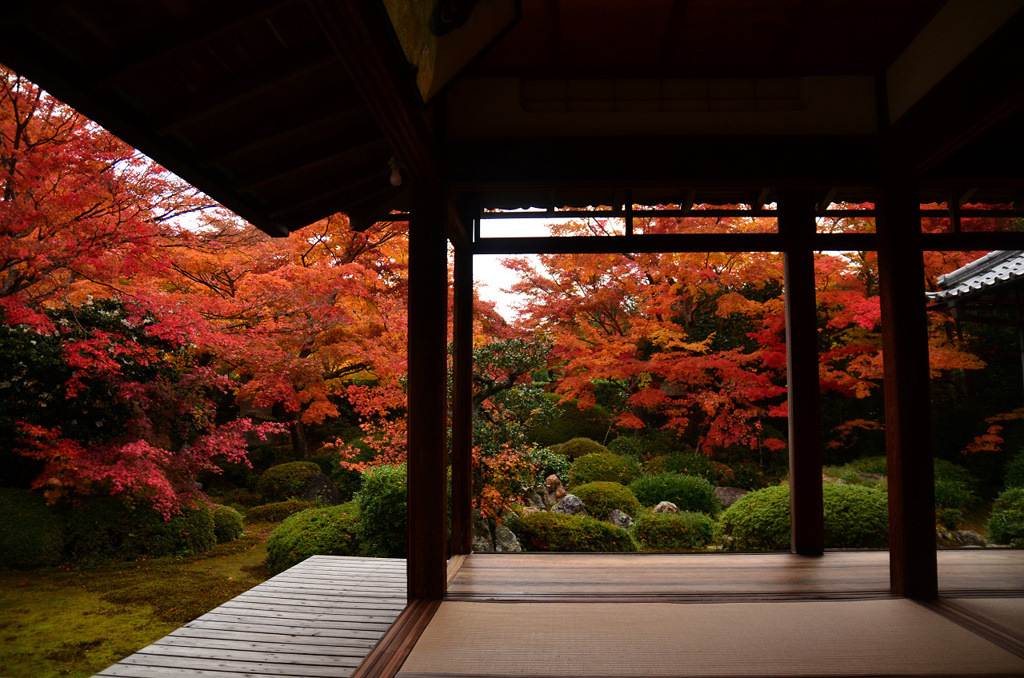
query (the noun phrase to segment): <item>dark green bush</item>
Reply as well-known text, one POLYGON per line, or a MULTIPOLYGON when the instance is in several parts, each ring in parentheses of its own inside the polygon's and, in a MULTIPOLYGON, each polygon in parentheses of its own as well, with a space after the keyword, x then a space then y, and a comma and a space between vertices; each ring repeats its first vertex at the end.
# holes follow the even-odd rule
POLYGON ((628 485, 643 506, 651 507, 663 501, 673 502, 681 511, 690 511, 704 513, 715 517, 722 508, 713 487, 705 478, 666 472, 640 477, 628 485))
POLYGON ((610 453, 605 452, 585 455, 576 459, 573 463, 568 475, 568 487, 573 487, 597 481, 608 481, 627 485, 641 474, 640 466, 635 460, 610 453))
POLYGON ((638 549, 633 539, 626 530, 588 516, 540 512, 532 514, 510 518, 508 524, 526 550, 568 552, 634 552, 638 549))
POLYGON ((314 555, 332 555, 353 556, 359 553, 358 529, 359 511, 354 501, 349 503, 330 507, 306 509, 287 518, 273 532, 267 542, 267 568, 273 574, 283 571, 314 555))
POLYGON ((652 472, 669 472, 681 475, 696 476, 704 478, 714 485, 720 484, 720 474, 711 458, 696 454, 672 454, 661 459, 657 471, 653 471, 654 465, 651 464, 652 472))
POLYGON ((745 495, 724 511, 720 518, 718 527, 724 547, 728 550, 747 551, 761 551, 788 550, 790 546, 790 489, 787 485, 765 488, 745 495))
POLYGON ((964 519, 963 513, 959 509, 951 508, 948 508, 938 511, 937 519, 942 526, 948 530, 952 531, 957 529, 964 519))
POLYGON ((1020 452, 1007 463, 1004 473, 1004 484, 1006 489, 1024 487, 1024 451, 1020 452))
POLYGON ((169 521, 146 505, 134 506, 111 497, 94 497, 71 507, 68 512, 66 536, 66 555, 74 562, 101 562, 133 559, 145 556, 183 556, 208 550, 217 544, 212 511, 207 505, 200 503, 184 508, 169 521))
POLYGON ((528 434, 530 441, 544 447, 549 447, 576 438, 602 439, 608 430, 610 414, 604 407, 597 405, 586 410, 580 410, 576 401, 560 403, 561 395, 549 393, 544 395, 554 406, 553 416, 542 423, 531 428, 528 434))
POLYGON ((701 549, 714 537, 714 524, 711 518, 702 513, 684 511, 677 514, 647 514, 640 518, 632 528, 633 534, 643 551, 668 552, 692 551, 701 549))
POLYGON ((247 508, 264 504, 265 501, 262 495, 252 490, 244 488, 236 488, 220 496, 220 501, 226 505, 239 506, 247 508))
POLYGON ((988 525, 989 538, 993 543, 1018 547, 1024 547, 1024 486, 1006 490, 998 496, 993 506, 988 525))
POLYGON ((276 502, 260 506, 254 507, 248 511, 245 517, 246 524, 252 524, 264 522, 278 522, 283 520, 289 516, 315 506, 312 502, 296 500, 287 500, 289 501, 276 502))
POLYGON ((381 466, 367 470, 364 474, 361 488, 354 497, 361 517, 358 535, 364 555, 379 557, 406 557, 408 536, 407 497, 407 483, 406 464, 396 466, 381 466))
POLYGON ((605 453, 609 452, 608 448, 593 440, 588 438, 574 438, 561 444, 549 447, 549 449, 559 454, 566 456, 571 460, 575 460, 583 456, 591 454, 605 453))
POLYGON ((255 489, 269 501, 282 501, 297 497, 302 491, 306 482, 311 476, 321 472, 320 466, 316 463, 298 461, 278 465, 270 468, 261 475, 255 489))
POLYGON ((873 456, 857 459, 848 463, 847 465, 862 473, 867 473, 879 475, 887 475, 887 461, 885 456, 873 456))
POLYGON ((644 456, 645 445, 643 441, 637 438, 624 436, 620 436, 611 441, 607 447, 610 452, 623 456, 630 457, 639 460, 644 456))
POLYGON ((585 504, 588 514, 596 518, 604 520, 613 509, 618 509, 632 517, 638 517, 642 507, 633 492, 620 483, 603 481, 596 481, 575 487, 572 493, 581 499, 585 504))
POLYGON ((962 509, 966 508, 975 502, 976 497, 966 484, 958 480, 946 479, 936 479, 935 486, 935 503, 938 508, 953 509, 962 509))
POLYGON ((232 541, 238 538, 243 533, 243 517, 238 511, 228 506, 215 504, 213 510, 214 532, 216 537, 217 543, 224 543, 232 541))
MULTIPOLYGON (((826 548, 885 548, 888 542, 887 496, 885 492, 861 486, 828 483, 823 485, 825 540, 826 548)), ((745 495, 723 513, 718 524, 724 547, 729 550, 754 551, 788 550, 790 546, 790 486, 774 486, 745 495)))
POLYGON ((571 463, 569 459, 566 455, 556 452, 551 449, 533 449, 526 452, 526 457, 530 464, 537 468, 536 477, 542 481, 551 475, 555 475, 561 480, 567 479, 571 463))
POLYGON ((64 542, 64 527, 56 511, 47 505, 42 495, 26 490, 3 487, 0 491, 0 567, 29 568, 56 565, 62 561, 64 542))
POLYGON ((735 487, 752 491, 766 487, 772 482, 772 478, 763 470, 759 464, 751 462, 741 462, 732 464, 732 478, 727 482, 727 486, 735 487))

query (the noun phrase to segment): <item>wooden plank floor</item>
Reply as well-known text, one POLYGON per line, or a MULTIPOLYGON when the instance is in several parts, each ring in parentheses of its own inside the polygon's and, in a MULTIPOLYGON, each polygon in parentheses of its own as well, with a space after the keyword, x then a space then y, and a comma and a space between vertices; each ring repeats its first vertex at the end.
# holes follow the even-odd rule
MULTIPOLYGON (((784 553, 740 554, 707 553, 703 554, 478 554, 468 557, 451 581, 446 599, 456 601, 571 601, 575 600, 634 601, 655 598, 662 602, 868 598, 890 597, 888 558, 886 551, 831 551, 818 558, 784 553)), ((1024 595, 1024 551, 1002 549, 939 552, 940 585, 944 595, 1024 595)))
POLYGON ((180 628, 164 638, 96 675, 136 678, 166 678, 174 675, 225 678, 281 678, 348 677, 376 644, 406 606, 406 560, 391 559, 315 556, 280 574, 180 628))

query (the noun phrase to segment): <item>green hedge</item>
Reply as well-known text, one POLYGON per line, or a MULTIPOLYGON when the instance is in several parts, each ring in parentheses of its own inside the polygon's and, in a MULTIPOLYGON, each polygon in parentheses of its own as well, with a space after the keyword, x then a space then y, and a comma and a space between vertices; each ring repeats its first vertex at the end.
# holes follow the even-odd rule
POLYGON ((212 511, 207 505, 200 503, 184 508, 169 521, 146 505, 134 506, 112 497, 95 497, 73 506, 67 511, 66 556, 73 562, 100 562, 135 559, 144 556, 184 556, 206 551, 217 544, 212 511))
MULTIPOLYGON (((886 548, 888 541, 887 493, 881 491, 856 485, 823 484, 825 535, 825 547, 830 548, 886 548)), ((719 533, 726 550, 749 551, 789 550, 790 546, 790 487, 785 485, 767 488, 745 495, 723 513, 719 522, 719 533)))
POLYGON ((997 497, 990 515, 988 526, 989 538, 993 543, 1018 547, 1024 547, 1024 486, 1006 490, 997 497))
POLYGON ((364 555, 379 557, 406 557, 408 536, 407 497, 407 481, 406 464, 396 466, 381 466, 367 470, 364 474, 361 488, 354 496, 361 516, 359 537, 364 555))
POLYGON ((629 488, 643 505, 649 507, 664 501, 672 502, 682 511, 690 511, 704 513, 714 516, 720 512, 721 506, 713 487, 705 478, 665 472, 641 477, 630 483, 629 488))
POLYGON ((1024 487, 1024 451, 1021 451, 1007 463, 1004 473, 1004 483, 1006 489, 1024 487))
POLYGON ((53 508, 47 505, 42 495, 26 490, 3 487, 0 491, 0 567, 29 568, 57 565, 62 561, 64 544, 64 529, 62 521, 53 508))
POLYGON ((595 481, 574 488, 572 493, 583 501, 589 515, 599 519, 605 520, 612 510, 617 509, 635 518, 639 515, 642 507, 636 496, 625 486, 619 483, 603 481, 595 481))
POLYGON ((312 476, 321 472, 320 466, 312 462, 296 461, 271 467, 260 476, 256 489, 261 494, 269 501, 282 501, 297 497, 302 491, 308 479, 312 476))
POLYGON ((624 529, 588 516, 539 512, 529 515, 513 517, 508 520, 509 527, 518 537, 525 550, 540 551, 575 552, 634 552, 638 549, 631 535, 624 529))
POLYGON ((576 459, 570 469, 567 486, 571 488, 593 482, 600 481, 615 482, 626 485, 642 474, 639 465, 634 459, 605 452, 584 455, 576 459))
POLYGON ((228 506, 215 504, 213 510, 214 532, 216 537, 217 543, 226 543, 237 539, 243 533, 243 517, 238 511, 228 506))
POLYGON ((715 526, 711 518, 702 513, 690 512, 681 512, 677 514, 648 514, 641 517, 633 527, 632 532, 643 551, 676 552, 700 550, 713 539, 715 526))
POLYGON ((578 437, 548 448, 552 451, 565 456, 571 460, 575 460, 585 455, 594 454, 608 453, 609 449, 603 445, 589 438, 578 437))
POLYGON ((251 524, 265 522, 278 522, 298 512, 314 507, 314 503, 305 501, 295 500, 286 500, 288 501, 276 502, 254 507, 246 513, 245 520, 246 524, 251 524))
POLYGON ((268 555, 266 562, 267 569, 273 574, 283 571, 314 555, 335 555, 350 556, 359 554, 358 528, 359 522, 359 511, 354 501, 337 506, 307 509, 288 517, 272 533, 266 545, 268 555))

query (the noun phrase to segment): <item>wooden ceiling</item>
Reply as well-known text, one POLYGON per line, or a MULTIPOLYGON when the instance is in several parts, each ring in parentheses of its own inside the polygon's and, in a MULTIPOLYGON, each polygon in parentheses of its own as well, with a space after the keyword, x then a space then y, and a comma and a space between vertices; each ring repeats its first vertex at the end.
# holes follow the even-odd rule
POLYGON ((1024 184, 1021 112, 1024 101, 1024 11, 1019 11, 895 122, 886 119, 884 95, 873 104, 872 131, 859 134, 785 134, 747 129, 737 134, 706 133, 527 136, 505 133, 497 119, 486 138, 464 139, 448 102, 460 91, 474 94, 473 83, 504 79, 584 81, 682 79, 872 77, 883 92, 887 70, 947 5, 941 0, 521 0, 519 21, 426 108, 381 0, 42 0, 7 4, 0 18, 0 61, 37 82, 267 232, 281 235, 340 210, 362 226, 408 204, 410 188, 441 184, 508 202, 520 190, 585 194, 665 186, 669 193, 690 185, 718 199, 737 201, 783 185, 868 186, 893 178, 919 179, 939 193, 970 180, 1002 191, 1024 184), (393 160, 399 163, 404 181, 399 188, 389 183, 393 160))

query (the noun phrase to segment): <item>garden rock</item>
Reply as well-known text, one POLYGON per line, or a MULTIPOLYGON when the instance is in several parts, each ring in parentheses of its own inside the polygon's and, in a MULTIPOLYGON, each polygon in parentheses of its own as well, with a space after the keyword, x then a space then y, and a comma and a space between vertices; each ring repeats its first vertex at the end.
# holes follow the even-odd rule
POLYGON ((511 553, 514 552, 520 552, 523 550, 515 534, 509 528, 502 524, 497 526, 494 531, 494 551, 499 552, 511 553))
POLYGON ((541 494, 535 492, 527 496, 527 500, 526 507, 536 510, 545 510, 548 506, 541 494))
POLYGON ((549 504, 555 504, 564 498, 567 494, 566 490, 557 475, 552 474, 545 479, 545 488, 549 504))
POLYGON ((335 486, 327 475, 321 473, 317 473, 309 477, 305 483, 301 497, 302 500, 312 502, 324 506, 334 506, 342 503, 342 498, 340 490, 335 486))
POLYGON ((956 542, 965 547, 969 546, 984 547, 988 546, 988 540, 975 531, 969 530, 960 530, 953 532, 953 538, 956 542))
POLYGON ((608 515, 607 520, 618 527, 625 529, 629 529, 633 524, 633 519, 627 514, 618 509, 613 509, 608 515))
POLYGON ((740 488, 728 487, 715 487, 714 490, 723 508, 727 508, 737 501, 740 498, 748 493, 748 491, 740 488))
POLYGON ((531 506, 527 506, 522 509, 521 514, 522 516, 532 515, 541 512, 541 509, 531 506))
POLYGON ((653 509, 653 512, 656 513, 679 514, 679 509, 677 505, 671 502, 667 501, 662 501, 653 509))
POLYGON ((481 515, 478 511, 474 511, 472 523, 472 535, 471 548, 473 552, 495 552, 495 547, 488 520, 481 515))
POLYGON ((551 509, 552 512, 570 515, 588 515, 583 501, 577 496, 571 494, 567 494, 551 509))

